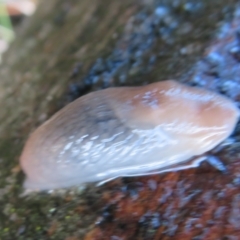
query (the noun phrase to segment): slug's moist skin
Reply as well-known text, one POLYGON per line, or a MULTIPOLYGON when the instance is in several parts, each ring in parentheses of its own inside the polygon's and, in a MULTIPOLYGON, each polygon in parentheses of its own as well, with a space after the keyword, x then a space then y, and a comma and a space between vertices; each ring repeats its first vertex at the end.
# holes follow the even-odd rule
POLYGON ((199 155, 213 148, 225 139, 232 133, 239 116, 239 111, 232 101, 216 93, 199 88, 187 86, 175 81, 162 81, 145 86, 137 87, 127 87, 111 88, 90 93, 76 100, 61 110, 41 126, 31 135, 26 144, 20 160, 23 169, 27 176, 24 186, 29 189, 36 189, 43 190, 74 186, 84 183, 102 181, 120 176, 141 175, 147 174, 152 170, 160 170, 164 168, 170 168, 174 164, 182 163, 194 156, 199 155))

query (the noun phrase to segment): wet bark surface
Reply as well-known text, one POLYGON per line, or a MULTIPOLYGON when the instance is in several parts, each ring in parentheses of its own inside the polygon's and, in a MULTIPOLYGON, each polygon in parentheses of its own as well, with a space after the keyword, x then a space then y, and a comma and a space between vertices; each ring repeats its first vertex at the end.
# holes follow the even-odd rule
POLYGON ((36 193, 26 196, 22 195, 22 186, 23 176, 18 164, 18 159, 25 140, 30 132, 68 102, 91 91, 114 86, 141 85, 166 79, 175 79, 193 85, 201 86, 226 95, 238 103, 240 91, 239 86, 240 59, 239 30, 240 20, 235 1, 173 1, 93 1, 62 1, 57 0, 49 2, 42 1, 35 15, 23 23, 17 34, 17 38, 4 58, 0 71, 0 117, 1 121, 0 128, 0 239, 64 239, 68 240, 85 239, 239 239, 240 231, 239 217, 240 211, 240 200, 239 125, 229 141, 230 144, 212 152, 217 157, 222 160, 227 169, 227 173, 223 174, 205 162, 195 169, 145 177, 117 179, 101 187, 89 186, 84 190, 73 189, 49 193, 36 193))

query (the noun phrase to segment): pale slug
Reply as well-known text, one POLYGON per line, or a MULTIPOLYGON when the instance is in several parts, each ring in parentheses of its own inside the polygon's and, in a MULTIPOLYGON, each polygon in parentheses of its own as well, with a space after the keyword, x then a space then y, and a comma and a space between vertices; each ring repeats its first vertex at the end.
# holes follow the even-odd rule
POLYGON ((144 175, 153 170, 165 168, 177 163, 181 163, 194 156, 199 155, 213 148, 229 136, 233 131, 239 116, 239 110, 232 101, 216 93, 199 88, 185 85, 178 82, 169 80, 138 87, 125 87, 111 88, 90 93, 78 99, 66 106, 32 133, 26 144, 20 160, 23 170, 27 176, 24 186, 29 189, 37 189, 41 190, 68 187, 88 182, 95 182, 110 179, 115 177, 139 174, 144 175))

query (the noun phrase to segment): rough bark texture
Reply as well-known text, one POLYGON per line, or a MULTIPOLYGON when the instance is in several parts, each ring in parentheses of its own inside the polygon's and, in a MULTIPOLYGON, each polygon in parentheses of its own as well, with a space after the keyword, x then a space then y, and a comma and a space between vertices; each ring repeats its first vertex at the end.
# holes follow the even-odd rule
POLYGON ((90 91, 111 86, 130 85, 140 85, 156 81, 172 78, 195 85, 199 85, 223 93, 238 103, 240 90, 239 39, 238 27, 240 22, 238 13, 232 21, 236 1, 213 0, 209 1, 168 1, 100 0, 63 1, 58 0, 46 1, 42 0, 36 13, 31 19, 26 20, 18 30, 17 38, 5 56, 0 71, 0 190, 0 239, 62 239, 66 240, 85 239, 204 239, 239 239, 240 231, 240 201, 239 188, 240 184, 239 141, 239 126, 234 134, 231 145, 214 152, 226 165, 228 172, 225 176, 205 163, 197 169, 146 177, 118 179, 99 188, 90 186, 82 192, 76 189, 48 194, 44 193, 32 194, 26 197, 21 195, 23 175, 18 167, 18 159, 25 139, 32 130, 69 101, 90 91))

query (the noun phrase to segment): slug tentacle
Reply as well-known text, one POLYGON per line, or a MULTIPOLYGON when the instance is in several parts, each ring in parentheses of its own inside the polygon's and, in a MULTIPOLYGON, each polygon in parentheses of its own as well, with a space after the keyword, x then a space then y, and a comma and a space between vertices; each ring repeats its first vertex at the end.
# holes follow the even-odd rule
MULTIPOLYGON (((163 81, 140 87, 127 87, 111 88, 87 94, 66 106, 41 126, 29 137, 20 159, 21 165, 27 176, 24 187, 32 189, 51 189, 71 186, 89 182, 101 182, 121 176, 147 175, 151 171, 161 172, 172 168, 172 165, 183 163, 195 156, 210 150, 227 138, 233 131, 239 116, 239 110, 232 101, 218 94, 200 88, 192 87, 173 81, 163 81)), ((200 164, 195 162, 194 166, 200 164)))

